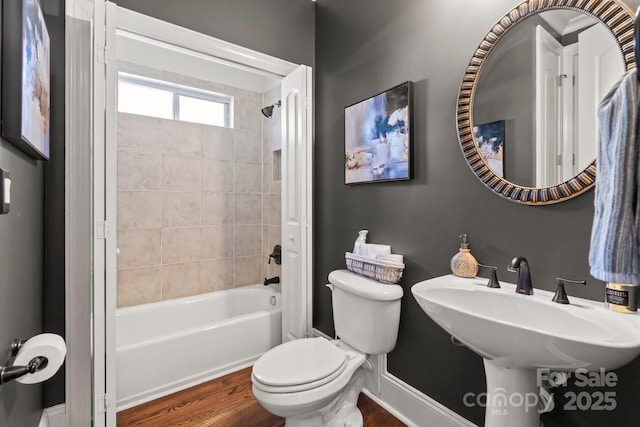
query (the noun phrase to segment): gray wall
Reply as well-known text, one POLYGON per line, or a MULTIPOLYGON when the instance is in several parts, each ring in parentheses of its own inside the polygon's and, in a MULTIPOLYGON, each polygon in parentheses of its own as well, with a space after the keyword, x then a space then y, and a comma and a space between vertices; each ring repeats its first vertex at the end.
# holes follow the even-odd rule
MULTIPOLYGON (((589 281, 588 287, 568 290, 570 294, 598 300, 603 300, 603 285, 589 276, 587 259, 593 210, 593 191, 562 204, 540 207, 518 205, 493 195, 472 173, 463 158, 457 140, 455 118, 457 93, 469 60, 486 31, 506 12, 520 2, 516 0, 497 0, 492 2, 436 0, 398 0, 391 2, 380 0, 318 0, 316 7, 316 116, 314 228, 314 326, 333 335, 330 292, 324 285, 331 270, 344 267, 344 252, 352 247, 359 229, 369 229, 370 241, 391 244, 394 251, 405 255, 406 269, 402 285, 405 290, 398 343, 388 360, 390 372, 478 425, 482 425, 483 409, 463 406, 464 393, 485 391, 482 359, 465 348, 452 346, 447 335, 424 314, 410 293, 411 285, 422 280, 450 273, 449 260, 458 251, 460 233, 469 233, 472 252, 480 262, 499 266, 499 279, 512 282, 517 278, 504 268, 513 255, 523 255, 529 259, 535 288, 555 289, 555 277, 583 278, 589 281), (349 186, 344 185, 343 157, 344 107, 407 80, 414 80, 414 140, 415 179, 411 181, 349 186)), ((636 361, 618 372, 617 405, 614 412, 562 412, 563 393, 556 393, 560 409, 545 418, 546 426, 566 426, 635 425, 640 415, 637 399, 640 387, 634 384, 640 379, 640 362, 636 361)), ((640 3, 636 0, 628 3, 633 9, 640 3)))
MULTIPOLYGON (((0 216, 0 270, 2 274, 0 285, 0 351, 3 355, 0 363, 4 364, 8 361, 10 341, 14 338, 27 338, 45 331, 64 333, 64 275, 57 263, 63 264, 64 240, 58 241, 56 245, 46 246, 46 237, 59 232, 60 220, 64 223, 64 50, 64 1, 49 1, 44 9, 45 16, 51 39, 51 162, 35 161, 16 149, 10 142, 0 139, 0 167, 10 171, 12 180, 11 209, 9 214, 0 216), (45 303, 43 298, 45 294, 50 296, 45 303), (55 294, 57 288, 61 295, 55 294)), ((21 385, 14 382, 0 386, 0 425, 12 427, 37 425, 43 409, 43 385, 21 385)))
POLYGON ((314 3, 309 0, 204 0, 116 0, 115 2, 120 6, 209 35, 214 37, 295 63, 313 66, 314 54, 314 3))
MULTIPOLYGON (((10 214, 0 215, 0 270, 2 274, 0 289, 0 342, 1 362, 4 366, 8 360, 11 340, 15 338, 27 338, 42 332, 43 282, 43 258, 44 254, 43 239, 43 188, 44 164, 31 159, 13 147, 10 143, 0 139, 0 167, 10 171, 12 180, 11 209, 10 214)), ((36 426, 42 409, 42 385, 25 386, 14 382, 0 386, 0 426, 36 426)))

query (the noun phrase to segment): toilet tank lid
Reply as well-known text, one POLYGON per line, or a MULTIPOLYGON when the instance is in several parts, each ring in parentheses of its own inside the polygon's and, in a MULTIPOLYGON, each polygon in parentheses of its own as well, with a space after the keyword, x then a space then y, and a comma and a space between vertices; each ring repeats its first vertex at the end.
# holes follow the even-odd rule
POLYGON ((403 295, 403 291, 402 286, 390 284, 383 284, 374 280, 358 275, 350 271, 342 269, 333 271, 328 276, 329 282, 335 286, 345 291, 368 299, 385 301, 400 299, 403 295))

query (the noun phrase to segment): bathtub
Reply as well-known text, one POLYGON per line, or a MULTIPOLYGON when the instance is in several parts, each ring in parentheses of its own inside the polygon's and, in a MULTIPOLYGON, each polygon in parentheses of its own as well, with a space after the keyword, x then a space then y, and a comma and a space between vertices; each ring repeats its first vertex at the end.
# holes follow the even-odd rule
POLYGON ((118 309, 116 313, 116 343, 117 385, 116 410, 120 411, 249 366, 263 353, 281 343, 281 293, 261 284, 218 292, 118 309))

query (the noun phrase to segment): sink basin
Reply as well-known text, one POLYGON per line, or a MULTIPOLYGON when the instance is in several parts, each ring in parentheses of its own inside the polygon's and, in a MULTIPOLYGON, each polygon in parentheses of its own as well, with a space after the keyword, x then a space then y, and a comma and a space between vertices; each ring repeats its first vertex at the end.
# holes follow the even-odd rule
POLYGON ((532 295, 515 294, 515 285, 501 282, 502 289, 486 288, 487 278, 466 279, 451 275, 421 282, 412 287, 412 293, 424 311, 442 328, 480 355, 505 367, 533 368, 542 367, 557 370, 594 369, 615 369, 628 363, 640 353, 640 315, 626 315, 610 311, 602 303, 570 296, 571 304, 565 305, 552 302, 553 293, 536 289, 532 295))
POLYGON ((553 292, 534 289, 534 295, 515 294, 515 285, 502 282, 500 290, 486 287, 488 279, 480 278, 469 279, 448 275, 417 283, 412 288, 413 295, 427 315, 447 332, 484 358, 487 387, 487 402, 485 426, 537 426, 539 421, 537 409, 518 407, 492 407, 491 404, 501 404, 501 399, 490 399, 492 395, 537 394, 540 384, 536 369, 542 368, 554 371, 573 371, 577 369, 596 371, 616 369, 633 360, 640 352, 640 314, 621 314, 610 311, 602 303, 571 296, 569 306, 552 302, 553 292))

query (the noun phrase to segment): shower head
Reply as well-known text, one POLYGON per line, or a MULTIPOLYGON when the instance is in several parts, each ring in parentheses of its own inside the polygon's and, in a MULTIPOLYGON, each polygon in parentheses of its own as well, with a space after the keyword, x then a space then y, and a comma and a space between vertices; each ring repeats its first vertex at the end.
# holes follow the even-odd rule
POLYGON ((279 107, 281 106, 281 102, 280 100, 275 103, 266 107, 262 108, 261 111, 262 113, 265 117, 270 119, 272 116, 274 107, 279 107))

